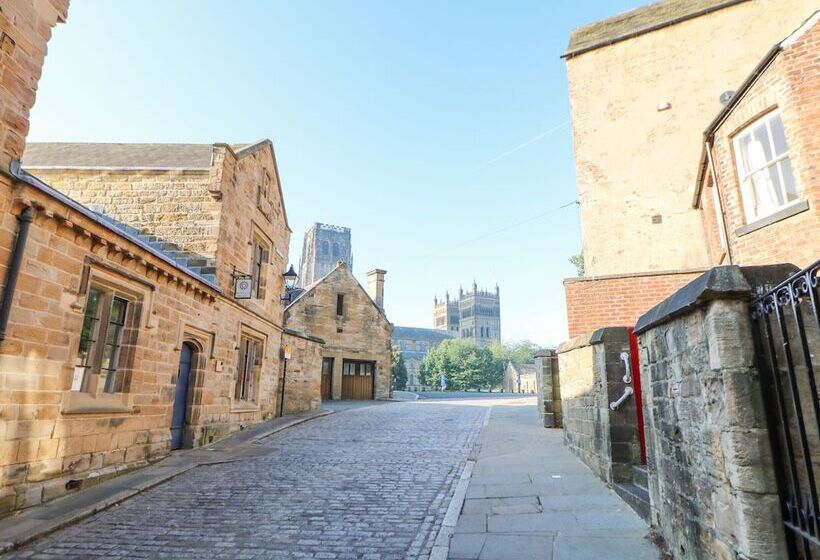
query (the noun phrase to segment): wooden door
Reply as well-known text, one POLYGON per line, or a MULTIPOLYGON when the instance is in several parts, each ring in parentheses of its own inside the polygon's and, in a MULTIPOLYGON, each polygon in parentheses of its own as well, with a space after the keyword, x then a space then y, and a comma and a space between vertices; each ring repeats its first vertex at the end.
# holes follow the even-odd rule
POLYGON ((368 400, 373 399, 374 394, 375 362, 344 360, 343 364, 342 387, 342 399, 357 400, 368 400))
POLYGON ((332 375, 334 362, 334 358, 323 358, 321 381, 321 397, 323 401, 328 400, 332 400, 332 375))
POLYGON ((190 372, 194 354, 192 346, 187 343, 183 343, 181 351, 173 405, 171 428, 171 450, 181 449, 183 442, 183 431, 185 424, 187 412, 190 372))

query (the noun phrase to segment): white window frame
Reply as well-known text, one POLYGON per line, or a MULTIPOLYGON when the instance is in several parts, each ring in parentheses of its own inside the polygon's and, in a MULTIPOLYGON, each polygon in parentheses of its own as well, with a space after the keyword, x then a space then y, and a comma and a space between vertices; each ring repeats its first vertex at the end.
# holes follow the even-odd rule
MULTIPOLYGON (((789 143, 786 137, 786 150, 779 155, 775 154, 775 145, 771 123, 775 118, 781 116, 779 109, 766 114, 743 127, 732 139, 741 198, 747 223, 751 223, 767 217, 797 202, 799 199, 790 201, 786 200, 788 192, 783 172, 783 162, 788 161, 791 165, 789 143), (782 191, 780 194, 784 202, 780 205, 770 207, 760 213, 756 213, 756 192, 752 180, 756 173, 774 168, 779 178, 782 191), (761 124, 765 124, 772 157, 761 166, 747 171, 741 146, 741 140, 761 124)), ((793 188, 797 192, 797 185, 793 165, 792 168, 792 178, 795 182, 793 188)))

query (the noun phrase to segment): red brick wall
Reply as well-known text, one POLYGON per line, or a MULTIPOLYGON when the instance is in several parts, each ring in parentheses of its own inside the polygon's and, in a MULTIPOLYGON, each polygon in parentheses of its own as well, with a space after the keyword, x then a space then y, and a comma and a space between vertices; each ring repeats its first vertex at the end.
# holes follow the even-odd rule
POLYGON ((569 338, 593 331, 599 328, 611 326, 632 326, 642 314, 700 274, 698 271, 683 273, 669 273, 569 279, 564 281, 568 320, 569 338))
MULTIPOLYGON (((820 257, 820 248, 815 235, 820 227, 820 136, 820 95, 820 22, 796 35, 792 42, 787 44, 761 76, 743 96, 715 133, 713 151, 719 190, 726 220, 730 250, 733 264, 750 265, 788 262, 804 267, 820 257), (798 200, 808 202, 808 210, 743 235, 736 235, 737 228, 748 224, 744 212, 732 138, 751 122, 774 110, 779 110, 783 123, 798 193, 798 200)), ((701 194, 701 204, 708 229, 715 226, 712 186, 708 186, 701 194)), ((711 236, 709 253, 714 265, 716 256, 722 253, 716 236, 711 236)))

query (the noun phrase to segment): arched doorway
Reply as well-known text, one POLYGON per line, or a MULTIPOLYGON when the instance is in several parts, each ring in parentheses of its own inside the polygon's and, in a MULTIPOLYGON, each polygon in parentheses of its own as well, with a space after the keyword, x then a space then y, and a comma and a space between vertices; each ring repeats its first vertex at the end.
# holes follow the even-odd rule
POLYGON ((173 407, 171 427, 171 449, 173 450, 182 448, 183 442, 183 434, 186 420, 188 404, 188 397, 192 365, 194 358, 195 350, 194 346, 187 342, 182 344, 173 407))

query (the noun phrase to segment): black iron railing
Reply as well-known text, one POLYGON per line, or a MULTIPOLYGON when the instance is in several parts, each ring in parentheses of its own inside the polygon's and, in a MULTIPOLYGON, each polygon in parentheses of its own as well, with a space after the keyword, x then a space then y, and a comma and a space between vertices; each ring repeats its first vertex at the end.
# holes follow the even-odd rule
POLYGON ((820 504, 818 499, 817 478, 820 474, 820 402, 818 398, 816 374, 820 357, 820 316, 818 282, 819 260, 811 266, 796 274, 753 301, 751 310, 758 366, 760 370, 784 521, 790 556, 799 559, 820 558, 820 504))

